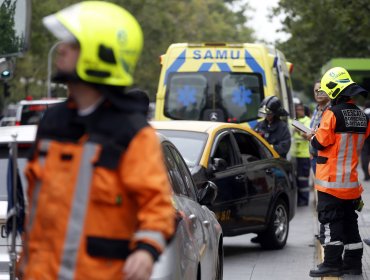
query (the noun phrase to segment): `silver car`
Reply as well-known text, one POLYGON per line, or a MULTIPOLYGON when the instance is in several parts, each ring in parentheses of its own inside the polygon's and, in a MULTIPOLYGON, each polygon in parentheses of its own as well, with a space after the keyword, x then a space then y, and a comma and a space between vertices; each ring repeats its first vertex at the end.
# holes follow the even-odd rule
POLYGON ((193 280, 204 279, 222 279, 223 273, 223 254, 222 231, 221 227, 216 218, 215 214, 202 204, 211 204, 214 200, 217 194, 217 187, 211 182, 207 182, 201 192, 197 190, 194 184, 189 170, 185 162, 179 152, 173 144, 163 136, 159 134, 166 164, 173 191, 173 200, 177 213, 177 228, 174 238, 160 258, 154 269, 152 279, 174 279, 178 280, 185 279, 193 280))
MULTIPOLYGON (((217 188, 212 182, 207 182, 200 193, 196 189, 189 171, 181 155, 172 143, 163 136, 159 135, 163 149, 165 161, 173 190, 173 202, 176 209, 177 219, 177 229, 174 237, 156 264, 151 279, 172 279, 177 280, 186 279, 193 280, 197 279, 216 280, 222 279, 223 269, 223 256, 222 229, 215 216, 204 204, 211 204, 217 195, 217 188)), ((1 228, 0 263, 0 280, 9 278, 9 268, 8 241, 5 234, 5 223, 7 207, 6 178, 7 178, 9 143, 13 141, 12 135, 17 134, 18 150, 18 163, 23 187, 27 187, 23 173, 29 148, 35 138, 36 132, 36 126, 30 125, 27 126, 0 127, 0 212, 1 228)))
MULTIPOLYGON (((17 163, 20 171, 24 171, 29 149, 31 146, 36 134, 36 126, 31 125, 29 126, 14 126, 0 127, 0 219, 1 233, 0 240, 0 280, 9 279, 9 256, 8 249, 10 248, 11 238, 7 238, 5 227, 7 211, 7 175, 9 159, 9 144, 14 140, 13 135, 17 135, 16 139, 18 144, 18 158, 17 163)), ((23 172, 19 172, 23 189, 26 185, 25 178, 23 172)), ((17 251, 20 252, 21 248, 21 242, 19 238, 17 240, 17 251)))

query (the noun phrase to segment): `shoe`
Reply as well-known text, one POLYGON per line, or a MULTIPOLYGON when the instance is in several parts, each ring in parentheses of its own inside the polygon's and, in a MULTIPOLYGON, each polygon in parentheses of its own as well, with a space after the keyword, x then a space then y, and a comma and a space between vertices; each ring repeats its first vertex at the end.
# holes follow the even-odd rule
POLYGON ((258 244, 262 242, 261 241, 258 235, 255 237, 251 238, 250 242, 251 240, 251 244, 252 243, 258 244))
POLYGON ((321 264, 316 267, 318 268, 314 270, 310 270, 309 275, 311 277, 338 277, 343 275, 341 268, 337 267, 330 267, 323 265, 325 264, 321 264))
POLYGON ((365 238, 367 239, 363 239, 363 241, 366 245, 370 246, 370 238, 365 238))
POLYGON ((356 275, 362 275, 362 270, 361 266, 360 268, 356 268, 346 267, 345 264, 342 268, 342 272, 343 274, 356 275))

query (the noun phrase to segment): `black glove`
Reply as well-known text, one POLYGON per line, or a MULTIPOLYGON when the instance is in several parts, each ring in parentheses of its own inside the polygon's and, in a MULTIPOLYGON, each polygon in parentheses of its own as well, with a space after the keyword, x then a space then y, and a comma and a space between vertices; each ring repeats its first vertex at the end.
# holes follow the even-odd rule
POLYGON ((356 211, 361 212, 363 208, 364 204, 363 199, 362 201, 362 197, 359 198, 354 200, 353 199, 354 206, 356 211))

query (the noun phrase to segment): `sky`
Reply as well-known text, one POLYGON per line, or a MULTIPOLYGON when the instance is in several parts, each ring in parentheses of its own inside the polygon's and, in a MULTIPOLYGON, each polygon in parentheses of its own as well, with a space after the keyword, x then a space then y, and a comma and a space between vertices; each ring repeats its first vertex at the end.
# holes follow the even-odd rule
POLYGON ((275 31, 281 27, 280 22, 278 18, 274 18, 272 22, 268 19, 267 15, 268 15, 272 7, 276 7, 279 0, 245 0, 251 7, 255 9, 255 11, 247 11, 246 14, 251 18, 248 22, 248 26, 254 29, 257 39, 261 39, 271 43, 278 39, 285 41, 288 37, 288 34, 275 31))

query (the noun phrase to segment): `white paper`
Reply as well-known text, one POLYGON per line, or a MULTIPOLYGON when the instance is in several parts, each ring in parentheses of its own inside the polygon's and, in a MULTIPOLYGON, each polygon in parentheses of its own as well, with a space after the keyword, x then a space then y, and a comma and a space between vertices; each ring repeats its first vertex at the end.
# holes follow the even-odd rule
POLYGON ((311 129, 307 127, 297 120, 293 120, 292 123, 293 126, 297 129, 307 134, 308 134, 312 133, 311 129))

